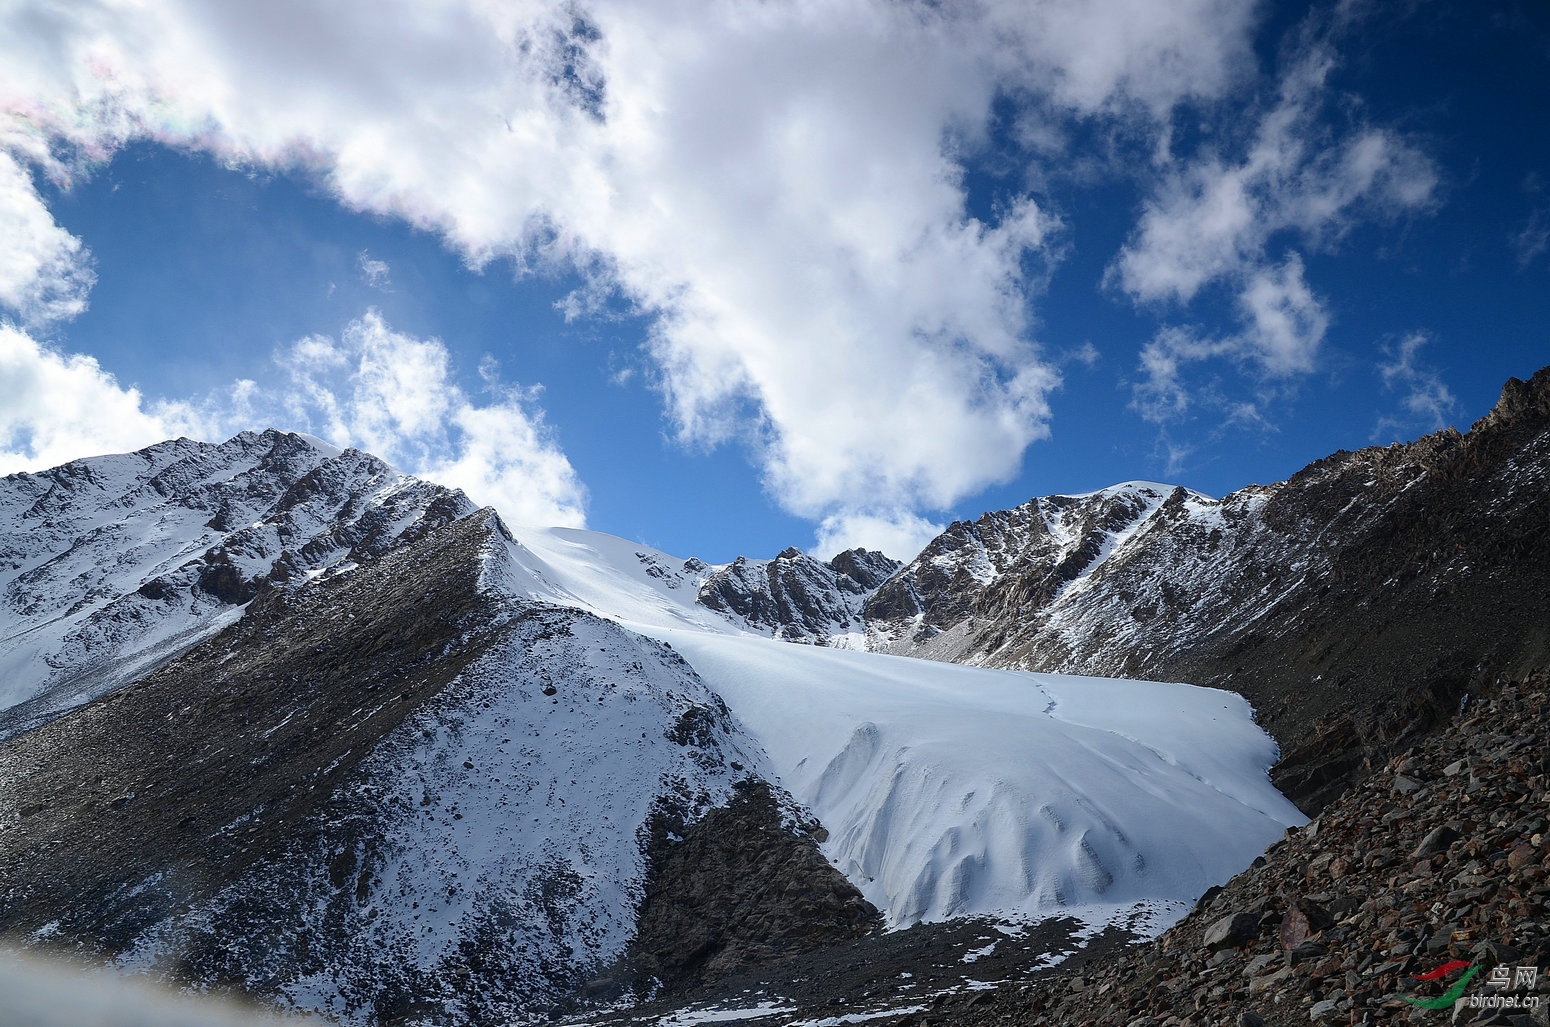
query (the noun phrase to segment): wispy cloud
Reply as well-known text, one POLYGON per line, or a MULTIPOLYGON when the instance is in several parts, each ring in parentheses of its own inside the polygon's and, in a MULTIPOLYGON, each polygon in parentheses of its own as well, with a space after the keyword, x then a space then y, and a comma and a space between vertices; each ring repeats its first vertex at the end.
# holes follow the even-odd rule
POLYGON ((1132 385, 1132 405, 1146 420, 1159 424, 1177 420, 1202 407, 1231 415, 1246 409, 1255 409, 1254 423, 1268 427, 1270 423, 1256 405, 1229 400, 1216 389, 1205 389, 1189 380, 1191 365, 1228 360, 1255 381, 1257 393, 1269 398, 1282 383, 1313 370, 1330 322, 1321 302, 1306 283, 1302 261, 1294 252, 1280 266, 1261 266, 1245 274, 1237 300, 1238 331, 1212 336, 1195 327, 1166 326, 1143 346, 1138 366, 1139 377, 1132 385))
POLYGON ((1510 235, 1509 242, 1516 255, 1520 269, 1525 269, 1541 256, 1550 251, 1550 202, 1546 202, 1546 192, 1545 183, 1538 172, 1530 172, 1522 183, 1522 190, 1530 199, 1532 206, 1527 219, 1522 228, 1510 235))
POLYGON ((1550 207, 1541 207, 1533 210, 1523 228, 1512 236, 1511 240, 1520 268, 1526 268, 1541 256, 1550 251, 1550 207))
POLYGON ((1209 342, 1185 338, 1177 328, 1165 328, 1143 352, 1137 406, 1153 421, 1181 413, 1191 405, 1182 367, 1191 362, 1228 357, 1254 380, 1283 379, 1314 372, 1330 320, 1323 303, 1308 283, 1300 247, 1311 250, 1330 249, 1359 221, 1421 210, 1432 204, 1439 174, 1419 147, 1394 131, 1351 117, 1343 129, 1331 128, 1325 115, 1336 98, 1326 83, 1337 61, 1333 28, 1311 15, 1297 37, 1271 102, 1255 122, 1239 156, 1211 149, 1174 163, 1159 189, 1146 204, 1136 229, 1108 271, 1107 281, 1138 303, 1161 306, 1190 304, 1206 287, 1220 286, 1234 293, 1243 325, 1239 334, 1209 342))
POLYGON ((1416 332, 1382 348, 1387 360, 1376 365, 1385 390, 1402 393, 1398 414, 1380 417, 1371 435, 1372 442, 1383 443, 1403 440, 1418 431, 1434 431, 1446 427, 1459 408, 1456 398, 1435 370, 1421 363, 1418 357, 1421 349, 1431 341, 1426 333, 1416 332))
POLYGON ((390 267, 386 261, 371 258, 364 249, 358 255, 357 263, 363 278, 369 286, 380 289, 386 287, 390 280, 390 267))

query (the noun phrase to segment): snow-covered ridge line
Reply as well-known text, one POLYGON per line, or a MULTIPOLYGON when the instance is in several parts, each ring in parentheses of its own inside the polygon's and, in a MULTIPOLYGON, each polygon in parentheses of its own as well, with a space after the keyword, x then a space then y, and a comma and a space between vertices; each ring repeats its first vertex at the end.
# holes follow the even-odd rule
MULTIPOLYGON (((771 641, 770 634, 834 641, 825 631, 857 629, 856 617, 905 573, 879 554, 850 553, 823 564, 796 551, 715 569, 594 531, 504 528, 487 534, 478 581, 494 605, 538 602, 579 609, 669 645, 688 660, 695 680, 726 701, 746 742, 739 764, 764 767, 828 826, 827 854, 896 925, 968 913, 997 912, 1031 916, 1136 903, 1181 904, 1232 872, 1300 816, 1265 779, 1275 749, 1236 696, 1182 686, 1010 674, 771 641)), ((174 442, 146 454, 87 461, 11 487, 19 497, 0 507, 55 554, 16 573, 5 585, 11 618, 58 624, 51 673, 79 678, 85 655, 141 653, 178 630, 233 614, 258 588, 338 574, 473 510, 466 497, 402 475, 354 450, 332 455, 297 437, 266 432, 214 447, 174 442), (94 580, 91 601, 60 617, 64 576, 94 580), (97 626, 106 644, 84 645, 81 625, 97 626), (111 537, 113 560, 95 545, 111 537)), ((1053 566, 1043 588, 1054 594, 1117 555, 1169 502, 1198 502, 1191 494, 1131 484, 1078 499, 1048 500, 982 519, 987 532, 964 536, 999 577, 1033 559, 1053 566)), ((627 673, 610 655, 595 668, 605 712, 611 707, 605 679, 627 673)), ((913 595, 946 594, 952 583, 914 574, 913 595)), ((590 665, 598 655, 584 645, 566 649, 565 660, 590 665)))
POLYGON ((156 665, 228 621, 262 586, 339 571, 474 509, 462 494, 401 474, 369 454, 331 447, 301 435, 244 432, 220 445, 174 440, 130 454, 89 458, 36 474, 17 474, 0 480, 0 711, 31 701, 33 719, 73 707, 156 665))

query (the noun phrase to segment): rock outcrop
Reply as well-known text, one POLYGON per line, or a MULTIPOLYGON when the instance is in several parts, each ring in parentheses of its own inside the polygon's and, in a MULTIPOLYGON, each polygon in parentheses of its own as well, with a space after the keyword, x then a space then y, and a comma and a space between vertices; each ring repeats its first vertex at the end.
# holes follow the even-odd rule
POLYGON ((752 560, 742 557, 712 573, 699 588, 698 604, 728 616, 749 628, 787 641, 860 647, 864 638, 863 607, 875 589, 900 567, 899 563, 877 552, 852 548, 824 563, 792 547, 770 560, 752 560))
POLYGON ((654 993, 681 994, 734 972, 879 932, 883 917, 823 856, 817 847, 827 834, 817 822, 796 820, 800 813, 763 781, 741 783, 731 802, 687 826, 677 816, 666 814, 653 818, 647 850, 650 868, 637 931, 623 966, 637 996, 654 993))

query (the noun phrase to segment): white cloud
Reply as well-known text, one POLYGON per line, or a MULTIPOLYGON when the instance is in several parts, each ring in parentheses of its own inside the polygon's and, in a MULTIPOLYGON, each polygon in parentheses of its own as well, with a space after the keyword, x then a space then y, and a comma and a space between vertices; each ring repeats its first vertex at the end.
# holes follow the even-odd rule
POLYGON ((16 326, 0 323, 0 474, 46 469, 85 456, 124 452, 177 436, 210 437, 221 432, 211 411, 188 402, 147 401, 136 388, 124 388, 90 356, 61 353, 44 346, 16 326))
POLYGON ((384 288, 389 284, 390 276, 390 267, 387 262, 371 258, 367 252, 363 250, 359 253, 357 262, 363 278, 370 287, 377 288, 384 288))
POLYGON ((1240 328, 1236 333, 1204 338, 1197 329, 1174 326, 1163 327, 1142 349, 1139 362, 1140 379, 1132 385, 1132 405, 1145 419, 1159 424, 1183 418, 1193 409, 1205 405, 1225 412, 1227 425, 1242 424, 1273 430, 1257 404, 1228 400, 1215 390, 1204 390, 1185 381, 1189 365, 1226 359, 1244 369, 1267 396, 1277 383, 1313 371, 1330 321, 1322 305, 1305 282, 1302 260, 1293 253, 1280 266, 1258 268, 1248 275, 1239 295, 1240 328))
POLYGON ((1357 220, 1428 206, 1439 181, 1434 167, 1421 151, 1391 130, 1360 124, 1341 136, 1320 127, 1319 119, 1331 96, 1324 83, 1336 60, 1329 40, 1308 42, 1280 81, 1276 103, 1259 120, 1245 155, 1235 161, 1211 150, 1175 166, 1143 210, 1138 226, 1110 270, 1110 278, 1138 302, 1189 301, 1208 283, 1239 280, 1265 264, 1271 238, 1292 229, 1311 245, 1331 245, 1357 220))
MULTIPOLYGON (((669 412, 684 440, 750 439, 762 456, 769 490, 788 509, 813 518, 877 504, 900 509, 941 508, 1017 471, 1026 447, 1045 435, 1057 373, 1032 342, 1027 306, 1058 250, 1059 222, 1026 199, 983 224, 966 215, 961 159, 983 144, 996 95, 1034 96, 1051 117, 1161 119, 1180 101, 1218 96, 1251 66, 1252 0, 1052 0, 943 5, 882 0, 528 3, 229 4, 87 0, 75 4, 27 3, 9 16, 29 28, 0 44, 1 96, 22 98, 0 115, 0 145, 63 179, 80 168, 69 147, 97 160, 134 136, 208 149, 224 159, 310 168, 346 204, 440 232, 474 264, 507 254, 525 268, 560 261, 583 269, 593 283, 566 310, 583 316, 610 290, 656 320, 650 347, 669 412)), ((362 430, 398 431, 382 417, 362 430)))
POLYGON ((80 240, 58 226, 35 190, 29 171, 0 149, 0 240, 0 305, 10 309, 26 324, 37 325, 73 318, 86 309, 87 294, 95 281, 88 255, 80 240))
POLYGON ((1228 356, 1253 378, 1285 378, 1314 371, 1330 317, 1306 281, 1303 259, 1292 243, 1314 249, 1333 247, 1355 222, 1429 207, 1439 180, 1434 166, 1416 146, 1390 130, 1357 121, 1342 131, 1324 127, 1322 116, 1333 98, 1325 82, 1337 62, 1332 39, 1312 17, 1301 31, 1273 102, 1256 123, 1243 155, 1234 158, 1212 149, 1172 165, 1162 185, 1146 203, 1134 233, 1109 269, 1107 279, 1140 304, 1188 304, 1206 287, 1219 284, 1234 292, 1245 325, 1240 335, 1209 345, 1178 346, 1174 331, 1165 329, 1143 353, 1140 407, 1153 419, 1184 411, 1190 399, 1179 369, 1188 362, 1228 356))
POLYGON ((1420 349, 1432 340, 1425 332, 1415 332, 1401 339, 1397 344, 1384 346, 1383 351, 1388 360, 1377 365, 1385 390, 1402 390, 1404 394, 1400 402, 1400 412, 1396 415, 1380 417, 1371 436, 1373 442, 1397 441, 1417 431, 1434 431, 1446 427, 1459 408, 1456 398, 1435 370, 1422 364, 1418 359, 1420 349))
POLYGON ((544 422, 533 394, 499 385, 490 366, 481 369, 493 393, 492 401, 480 405, 453 381, 448 350, 439 339, 421 340, 395 331, 373 310, 347 326, 338 340, 314 335, 296 342, 278 357, 290 380, 280 397, 288 415, 285 423, 312 431, 338 445, 365 449, 412 473, 464 490, 477 502, 494 505, 510 523, 584 526, 586 491, 544 422))
POLYGON ((813 551, 826 560, 841 552, 858 547, 881 552, 893 558, 907 562, 919 554, 925 546, 943 531, 945 526, 920 517, 905 509, 863 511, 846 510, 827 516, 820 522, 813 551))
POLYGON ((1319 348, 1328 328, 1329 319, 1321 303, 1305 282, 1302 260, 1293 253, 1278 267, 1260 267, 1250 274, 1239 296, 1240 305, 1245 313, 1248 327, 1239 340, 1238 351, 1247 354, 1268 376, 1281 377, 1314 371, 1319 348))
POLYGON ((371 312, 347 325, 338 340, 312 335, 289 346, 278 358, 288 381, 280 388, 262 388, 252 380, 238 380, 220 393, 197 400, 150 399, 133 387, 125 388, 91 356, 57 353, 15 326, 0 324, 0 474, 46 469, 83 456, 125 452, 176 436, 218 441, 243 429, 277 428, 311 431, 339 445, 367 449, 406 471, 464 490, 477 502, 494 505, 510 522, 584 527, 586 490, 546 425, 532 393, 506 387, 487 374, 491 397, 483 403, 467 394, 453 380, 448 351, 438 339, 420 340, 393 331, 376 312, 371 312))

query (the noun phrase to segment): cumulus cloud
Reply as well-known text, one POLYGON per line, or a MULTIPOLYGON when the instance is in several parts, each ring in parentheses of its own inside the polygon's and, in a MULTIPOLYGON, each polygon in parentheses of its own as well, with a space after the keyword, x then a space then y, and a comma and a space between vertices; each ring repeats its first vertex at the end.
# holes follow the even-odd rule
POLYGON ((1431 341, 1426 333, 1416 332, 1382 348, 1387 360, 1378 364, 1378 371, 1385 390, 1402 392, 1399 413, 1379 418, 1371 436, 1373 443, 1396 441, 1417 431, 1436 431, 1446 426, 1459 409, 1457 399, 1435 370, 1419 361, 1420 350, 1431 341))
POLYGON ((1326 81, 1337 63, 1332 31, 1311 17, 1298 36, 1272 102, 1257 120, 1240 156, 1211 149, 1172 163, 1161 185, 1145 204, 1136 229, 1108 271, 1107 280, 1140 304, 1184 306, 1210 285, 1231 289, 1245 324, 1242 334, 1213 343, 1181 345, 1178 330, 1166 329, 1143 351, 1140 406, 1154 418, 1188 408, 1189 398, 1179 370, 1184 362, 1229 356, 1253 377, 1274 379, 1312 372, 1330 320, 1322 302, 1308 285, 1299 246, 1310 249, 1333 248, 1357 221, 1424 209, 1431 204, 1439 182, 1435 167, 1417 146, 1393 130, 1359 121, 1333 129, 1323 116, 1333 97, 1326 81))
POLYGON ((241 430, 274 427, 313 432, 343 447, 352 446, 373 452, 403 470, 464 490, 476 501, 493 505, 511 522, 584 527, 586 491, 545 422, 534 392, 503 385, 491 370, 485 373, 488 396, 471 396, 456 384, 448 351, 439 339, 420 340, 394 331, 378 314, 372 311, 347 325, 338 339, 309 335, 277 355, 285 381, 267 388, 241 379, 212 396, 179 400, 146 397, 138 388, 123 386, 91 356, 58 352, 13 325, 0 325, 0 474, 44 469, 84 456, 127 451, 178 436, 217 441, 241 430))
POLYGON ((30 31, 0 50, 8 106, 0 117, 0 146, 64 182, 133 137, 207 149, 225 160, 308 169, 346 204, 440 233, 474 265, 509 256, 523 269, 564 263, 589 279, 567 310, 580 317, 613 294, 655 320, 649 346, 669 413, 681 438, 702 444, 742 438, 760 454, 771 493, 788 509, 815 519, 880 503, 894 509, 940 508, 1016 471, 1027 446, 1047 433, 1048 396, 1060 377, 1032 341, 1028 304, 1059 251, 1060 221, 1026 197, 980 220, 967 213, 963 160, 985 144, 994 98, 1015 93, 1052 117, 1164 120, 1178 103, 1220 95, 1250 68, 1255 5, 1249 0, 1052 0, 944 5, 868 0, 747 0, 703 5, 606 0, 549 3, 223 4, 89 0, 74 4, 23 3, 30 31))
POLYGON ((909 561, 921 552, 927 544, 942 532, 945 525, 927 520, 904 509, 862 511, 849 510, 829 515, 821 521, 816 536, 814 552, 827 559, 848 549, 863 548, 881 552, 895 559, 909 561))
POLYGON ((290 382, 280 395, 286 423, 310 430, 336 444, 366 449, 403 469, 467 492, 477 502, 494 505, 509 522, 584 527, 586 491, 543 419, 533 393, 502 385, 489 368, 484 374, 492 397, 482 405, 455 383, 446 346, 438 339, 421 340, 395 331, 374 310, 351 322, 337 339, 312 335, 291 345, 277 357, 290 382))
POLYGON ((6 241, 0 248, 0 304, 31 326, 71 319, 85 310, 89 291, 94 282, 88 253, 78 238, 58 226, 38 195, 28 170, 0 149, 0 237, 6 241))
MULTIPOLYGON (((15 325, 0 324, 0 474, 41 470, 85 456, 122 452, 179 436, 208 438, 220 433, 219 415, 195 403, 148 400, 136 389, 123 387, 90 356, 62 353, 44 345, 15 325)), ((248 383, 238 383, 231 400, 240 405, 248 383)))

